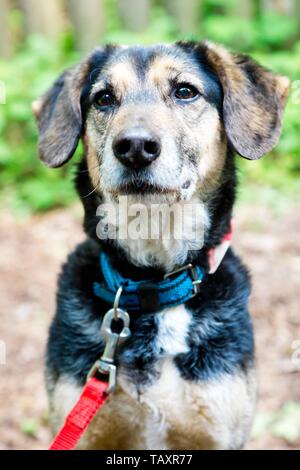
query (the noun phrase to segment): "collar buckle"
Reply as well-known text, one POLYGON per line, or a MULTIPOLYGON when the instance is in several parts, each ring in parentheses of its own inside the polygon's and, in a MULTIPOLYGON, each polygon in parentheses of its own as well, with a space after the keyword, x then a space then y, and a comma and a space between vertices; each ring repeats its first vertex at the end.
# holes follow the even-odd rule
POLYGON ((202 279, 199 278, 198 275, 197 271, 193 264, 189 263, 190 264, 184 265, 184 266, 174 270, 171 272, 164 275, 164 279, 166 279, 174 275, 184 271, 189 270, 192 280, 193 287, 194 289, 194 293, 193 297, 195 297, 200 291, 200 284, 202 283, 202 279))

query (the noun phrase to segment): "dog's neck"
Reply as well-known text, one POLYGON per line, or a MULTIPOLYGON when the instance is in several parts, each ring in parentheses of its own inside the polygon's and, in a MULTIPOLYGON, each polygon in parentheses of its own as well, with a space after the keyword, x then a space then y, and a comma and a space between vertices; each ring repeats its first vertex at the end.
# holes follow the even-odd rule
POLYGON ((208 266, 208 250, 220 244, 224 237, 229 232, 232 215, 232 209, 235 197, 236 175, 233 157, 229 152, 224 169, 221 181, 212 193, 202 202, 198 199, 203 205, 203 212, 205 219, 203 223, 204 237, 198 247, 194 245, 188 240, 170 240, 163 242, 159 240, 132 240, 128 239, 122 240, 113 239, 99 240, 96 233, 99 219, 96 214, 97 208, 103 201, 102 195, 95 193, 88 197, 83 197, 91 192, 91 186, 84 159, 80 165, 76 180, 76 185, 84 206, 85 212, 84 228, 87 234, 109 252, 111 258, 115 265, 129 277, 134 278, 159 276, 187 263, 192 263, 200 265, 207 270, 208 266))

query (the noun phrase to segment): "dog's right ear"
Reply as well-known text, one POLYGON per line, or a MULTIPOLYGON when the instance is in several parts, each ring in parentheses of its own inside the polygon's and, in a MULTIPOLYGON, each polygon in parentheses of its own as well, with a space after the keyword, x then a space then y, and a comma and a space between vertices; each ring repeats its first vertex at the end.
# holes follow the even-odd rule
POLYGON ((81 133, 82 125, 82 119, 80 103, 80 98, 83 82, 86 76, 87 66, 79 65, 65 72, 58 78, 50 89, 39 99, 33 103, 32 108, 37 120, 39 132, 38 150, 40 159, 49 167, 59 167, 68 161, 72 156, 76 150, 81 133))
POLYGON ((65 72, 58 78, 50 89, 39 99, 33 103, 32 108, 37 120, 39 132, 39 137, 38 150, 40 159, 49 167, 59 167, 68 161, 73 155, 77 147, 82 131, 83 124, 82 119, 81 102, 80 104, 82 90, 87 80, 91 80, 91 73, 92 65, 102 52, 102 49, 97 49, 83 62, 71 68, 65 72))

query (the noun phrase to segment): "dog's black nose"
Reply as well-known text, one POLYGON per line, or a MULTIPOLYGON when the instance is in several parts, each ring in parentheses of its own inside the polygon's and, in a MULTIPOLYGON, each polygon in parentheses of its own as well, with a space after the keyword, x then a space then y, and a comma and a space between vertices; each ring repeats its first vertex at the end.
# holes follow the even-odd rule
POLYGON ((161 153, 161 143, 159 138, 143 130, 139 130, 130 132, 122 133, 115 137, 112 145, 115 156, 125 166, 136 170, 141 169, 151 164, 161 153))

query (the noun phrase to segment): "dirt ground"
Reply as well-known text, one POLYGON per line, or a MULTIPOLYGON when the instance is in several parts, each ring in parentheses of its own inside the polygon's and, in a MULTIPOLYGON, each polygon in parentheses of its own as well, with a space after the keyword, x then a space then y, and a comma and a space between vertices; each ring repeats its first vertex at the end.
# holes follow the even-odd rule
MULTIPOLYGON (((68 253, 83 237, 80 221, 81 215, 80 210, 77 206, 71 209, 52 212, 43 216, 37 216, 18 222, 6 212, 1 212, 0 251, 1 320, 0 325, 1 362, 0 369, 0 449, 46 449, 51 438, 47 423, 47 402, 43 381, 43 360, 48 327, 54 310, 56 278, 62 262, 68 253)), ((251 311, 255 328, 259 382, 258 416, 281 409, 288 402, 300 402, 300 361, 292 361, 293 342, 300 339, 299 290, 300 284, 300 222, 299 211, 291 210, 280 216, 271 215, 267 207, 240 206, 236 211, 234 245, 252 272, 253 290, 251 301, 251 311)), ((247 449, 300 449, 300 438, 290 441, 273 435, 269 430, 264 430, 250 440, 247 449)))

